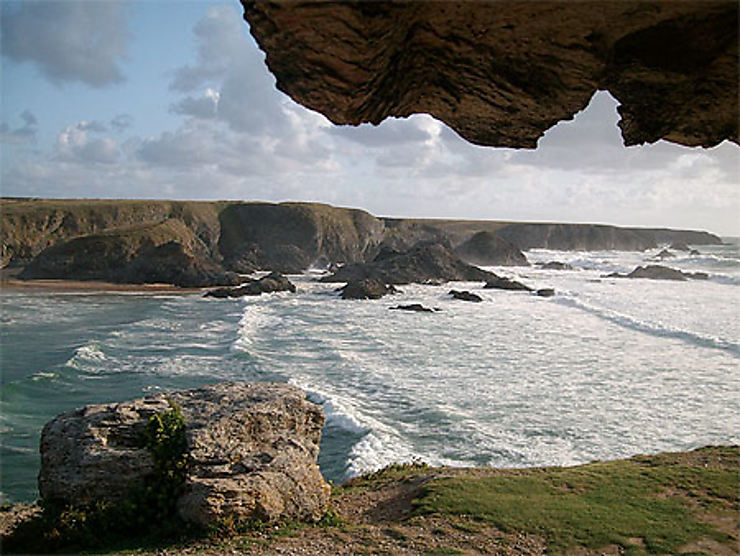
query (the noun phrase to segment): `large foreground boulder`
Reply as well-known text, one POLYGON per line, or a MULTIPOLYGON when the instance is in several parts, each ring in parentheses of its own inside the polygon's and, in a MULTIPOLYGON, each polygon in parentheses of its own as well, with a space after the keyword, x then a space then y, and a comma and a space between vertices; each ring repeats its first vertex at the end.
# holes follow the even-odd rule
POLYGON ((282 518, 317 521, 328 508, 330 489, 323 479, 316 463, 324 417, 320 407, 306 401, 304 392, 287 384, 261 383, 222 383, 193 390, 160 394, 127 402, 87 406, 58 416, 44 427, 41 439, 41 469, 39 477, 39 489, 43 503, 79 505, 103 501, 115 503, 124 499, 132 485, 150 475, 154 467, 153 455, 141 440, 151 416, 167 412, 173 403, 180 407, 185 424, 187 471, 184 484, 176 504, 178 513, 185 521, 206 527, 225 519, 267 521, 282 518))
POLYGON ((346 282, 371 278, 387 284, 423 283, 430 280, 459 281, 483 281, 494 278, 494 274, 463 262, 460 258, 443 245, 436 243, 422 243, 405 252, 399 252, 389 249, 382 250, 372 262, 361 264, 349 264, 342 267, 335 273, 320 280, 326 282, 346 282))

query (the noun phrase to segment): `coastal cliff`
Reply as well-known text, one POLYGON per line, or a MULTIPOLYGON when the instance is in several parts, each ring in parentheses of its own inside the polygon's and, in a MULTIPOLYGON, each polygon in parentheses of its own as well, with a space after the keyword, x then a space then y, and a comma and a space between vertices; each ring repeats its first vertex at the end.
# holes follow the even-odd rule
POLYGON ((357 263, 371 261, 383 248, 404 252, 423 242, 439 244, 457 251, 467 262, 492 265, 527 264, 521 251, 534 248, 565 250, 645 250, 671 241, 694 245, 721 244, 720 238, 707 232, 679 230, 617 227, 603 225, 388 218, 375 217, 366 211, 314 203, 198 202, 184 201, 3 199, 0 226, 3 266, 24 267, 22 278, 42 279, 100 280, 123 283, 169 283, 181 286, 229 285, 239 281, 234 273, 249 273, 263 269, 295 274, 313 265, 324 266, 333 263, 357 263))

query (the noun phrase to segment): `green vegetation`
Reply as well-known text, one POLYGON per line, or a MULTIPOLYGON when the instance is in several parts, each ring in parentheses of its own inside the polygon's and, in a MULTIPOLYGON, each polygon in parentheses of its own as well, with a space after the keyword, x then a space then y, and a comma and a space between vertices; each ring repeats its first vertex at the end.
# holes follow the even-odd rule
POLYGON ((99 502, 83 506, 73 505, 62 506, 46 504, 40 517, 21 526, 5 544, 4 548, 12 551, 43 552, 60 551, 67 552, 73 549, 105 547, 118 544, 155 545, 183 538, 187 535, 194 533, 177 515, 175 505, 185 481, 188 466, 185 421, 180 408, 174 402, 169 401, 170 409, 150 416, 141 439, 141 445, 150 451, 154 464, 154 472, 140 481, 131 484, 128 491, 120 502, 99 502))
MULTIPOLYGON (((505 532, 523 532, 544 537, 550 551, 559 552, 571 547, 580 546, 595 549, 612 544, 620 545, 629 552, 674 553, 690 542, 705 536, 720 542, 729 542, 731 537, 702 520, 692 509, 697 506, 722 512, 736 507, 739 482, 737 468, 714 468, 678 462, 661 466, 648 458, 630 460, 596 463, 578 467, 520 471, 503 471, 492 475, 448 477, 427 483, 415 503, 417 514, 455 515, 488 522, 505 532)), ((736 459, 737 450, 729 449, 736 459)))

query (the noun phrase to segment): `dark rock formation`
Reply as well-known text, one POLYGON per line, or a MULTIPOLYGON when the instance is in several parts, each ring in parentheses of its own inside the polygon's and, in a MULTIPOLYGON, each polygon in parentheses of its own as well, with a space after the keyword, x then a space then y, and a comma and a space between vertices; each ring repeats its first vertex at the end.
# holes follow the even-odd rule
POLYGON ((472 302, 482 302, 483 300, 479 295, 466 291, 451 290, 447 293, 455 299, 472 302))
POLYGON ((226 298, 234 298, 246 296, 257 296, 263 293, 268 293, 286 291, 296 293, 296 286, 280 273, 272 273, 258 280, 251 280, 247 283, 235 288, 220 288, 207 292, 203 297, 226 298))
POLYGON ((342 299, 378 299, 388 294, 393 294, 399 292, 394 286, 374 278, 365 278, 357 280, 350 280, 346 285, 339 289, 342 299))
POLYGON ((685 281, 689 279, 704 280, 708 279, 708 274, 702 272, 690 273, 685 272, 675 269, 659 265, 649 265, 647 266, 639 266, 628 274, 612 273, 604 277, 611 278, 642 278, 660 280, 666 280, 685 281))
POLYGON ((482 231, 477 233, 454 249, 455 253, 463 260, 472 264, 482 266, 528 266, 529 264, 525 256, 516 245, 490 232, 482 231))
POLYGON ((373 261, 363 264, 349 264, 342 267, 334 274, 320 279, 325 282, 337 282, 373 278, 385 284, 397 284, 422 283, 428 280, 463 281, 475 281, 486 280, 496 276, 491 273, 465 263, 445 247, 438 244, 422 244, 406 252, 400 253, 389 250, 382 250, 373 261))
POLYGON ((738 143, 738 3, 730 1, 660 2, 656 1, 446 2, 296 2, 287 4, 241 0, 251 32, 266 55, 266 63, 276 78, 276 86, 298 102, 327 116, 335 124, 379 123, 386 118, 425 112, 444 122, 470 142, 481 145, 533 148, 546 130, 584 108, 597 90, 607 90, 621 103, 619 124, 626 146, 664 139, 689 146, 713 146, 727 139, 738 143))
POLYGON ((550 288, 542 288, 544 289, 539 289, 535 292, 537 296, 544 297, 553 297, 555 294, 555 290, 550 288))
POLYGON ((536 266, 542 269, 549 270, 574 270, 574 267, 570 264, 558 261, 548 261, 550 262, 537 263, 536 266))
POLYGON ((61 415, 45 425, 41 438, 41 470, 39 476, 39 490, 44 503, 80 505, 100 501, 117 502, 125 496, 133 482, 152 474, 153 462, 150 452, 142 445, 141 438, 150 416, 170 409, 168 399, 176 402, 181 408, 185 421, 189 467, 183 492, 177 501, 177 510, 184 520, 204 526, 214 525, 223 518, 247 521, 252 519, 273 520, 280 517, 312 521, 320 519, 328 507, 330 489, 321 476, 316 463, 324 418, 320 408, 306 401, 304 392, 287 384, 253 383, 225 383, 188 391, 160 394, 128 402, 88 406, 61 415))
POLYGON ((398 305, 395 307, 390 307, 391 310, 400 310, 414 312, 422 312, 431 313, 436 312, 441 310, 437 308, 432 309, 425 307, 420 304, 409 304, 407 305, 398 305))
POLYGON ((521 283, 505 277, 497 277, 487 281, 484 287, 486 289, 499 289, 515 291, 533 291, 533 288, 527 286, 521 283))
POLYGON ((663 249, 652 258, 658 260, 663 260, 669 258, 675 258, 676 256, 675 254, 671 252, 667 249, 663 249))
POLYGON ((690 256, 700 256, 701 254, 698 250, 694 249, 691 249, 689 253, 690 256))

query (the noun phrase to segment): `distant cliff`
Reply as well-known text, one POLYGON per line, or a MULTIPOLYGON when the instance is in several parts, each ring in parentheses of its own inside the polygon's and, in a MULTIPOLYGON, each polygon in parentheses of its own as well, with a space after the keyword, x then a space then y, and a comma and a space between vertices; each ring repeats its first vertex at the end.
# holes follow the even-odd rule
POLYGON ((234 282, 232 272, 247 273, 257 270, 299 272, 313 265, 370 261, 382 247, 404 252, 420 242, 439 243, 466 254, 473 235, 487 239, 485 256, 489 264, 526 264, 520 250, 543 248, 567 250, 643 250, 664 243, 721 244, 719 237, 705 232, 659 229, 623 228, 602 225, 513 223, 486 221, 378 218, 364 211, 313 203, 191 202, 184 201, 3 199, 0 232, 2 239, 1 266, 25 267, 23 277, 101 280, 130 283, 163 282, 194 286, 234 282), (503 261, 486 257, 500 257, 502 246, 506 246, 503 261))

